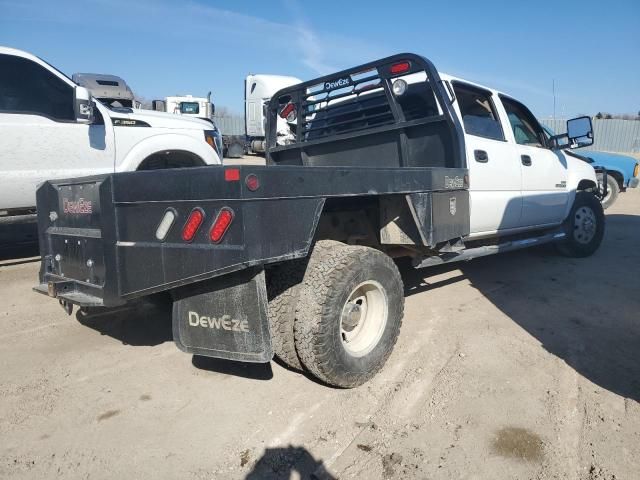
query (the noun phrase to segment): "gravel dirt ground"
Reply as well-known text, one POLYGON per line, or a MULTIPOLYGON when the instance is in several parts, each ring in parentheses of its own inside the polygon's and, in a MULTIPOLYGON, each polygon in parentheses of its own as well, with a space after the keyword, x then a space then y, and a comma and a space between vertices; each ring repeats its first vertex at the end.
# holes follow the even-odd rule
POLYGON ((94 316, 66 315, 56 302, 31 292, 38 270, 37 261, 6 259, 0 265, 0 477, 16 479, 90 478, 247 479, 275 478, 444 479, 542 479, 619 480, 640 477, 640 191, 629 191, 607 213, 607 229, 602 248, 590 259, 566 259, 545 248, 483 258, 469 263, 419 271, 403 268, 406 291, 406 314, 399 342, 384 370, 370 383, 352 390, 331 389, 277 364, 249 365, 195 357, 179 352, 172 343, 170 316, 160 307, 146 306, 94 316))

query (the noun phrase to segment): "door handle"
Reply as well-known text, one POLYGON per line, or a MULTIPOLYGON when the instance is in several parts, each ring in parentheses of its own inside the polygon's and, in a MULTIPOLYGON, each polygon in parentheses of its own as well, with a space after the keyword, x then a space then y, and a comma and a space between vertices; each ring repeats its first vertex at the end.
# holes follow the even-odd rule
POLYGON ((488 156, 487 152, 483 150, 474 150, 474 157, 477 162, 482 163, 487 163, 489 159, 488 156))
POLYGON ((523 165, 526 166, 530 166, 532 165, 532 161, 530 156, 528 155, 521 155, 521 160, 523 165))

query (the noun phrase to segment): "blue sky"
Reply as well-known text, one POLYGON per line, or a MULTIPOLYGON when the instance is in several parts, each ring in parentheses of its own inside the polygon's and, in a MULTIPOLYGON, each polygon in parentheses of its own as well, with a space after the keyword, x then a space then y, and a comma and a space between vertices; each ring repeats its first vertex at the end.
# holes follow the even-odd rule
POLYGON ((204 95, 212 90, 215 103, 236 112, 242 112, 244 76, 249 73, 287 74, 306 79, 404 50, 428 56, 440 70, 503 90, 527 104, 540 117, 553 115, 552 79, 556 79, 557 117, 603 112, 636 113, 640 110, 640 1, 632 1, 477 1, 435 2, 424 0, 365 1, 303 0, 248 1, 90 0, 0 0, 0 44, 31 51, 70 75, 78 71, 116 74, 126 79, 136 93, 150 99, 176 94, 204 95))

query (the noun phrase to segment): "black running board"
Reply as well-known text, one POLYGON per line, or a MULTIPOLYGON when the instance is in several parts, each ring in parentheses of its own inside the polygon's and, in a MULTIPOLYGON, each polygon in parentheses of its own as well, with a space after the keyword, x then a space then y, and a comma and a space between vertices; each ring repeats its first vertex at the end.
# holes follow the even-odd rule
POLYGON ((450 253, 413 260, 415 269, 462 261, 468 261, 477 258, 490 255, 527 248, 532 246, 561 241, 566 237, 566 232, 562 229, 557 229, 544 235, 511 241, 507 241, 501 244, 477 247, 465 249, 458 253, 450 253))

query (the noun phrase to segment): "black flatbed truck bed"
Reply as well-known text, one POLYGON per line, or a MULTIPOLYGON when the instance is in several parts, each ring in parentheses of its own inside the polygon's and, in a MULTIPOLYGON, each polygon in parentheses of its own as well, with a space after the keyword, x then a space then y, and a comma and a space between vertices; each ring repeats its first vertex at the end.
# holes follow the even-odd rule
MULTIPOLYGON (((264 271, 307 258, 319 242, 333 242, 323 258, 339 253, 346 263, 351 255, 377 258, 372 265, 388 255, 447 251, 469 232, 469 196, 463 132, 451 105, 453 98, 430 61, 414 54, 401 54, 283 89, 274 96, 269 104, 267 166, 209 167, 110 174, 86 178, 45 182, 37 191, 39 236, 42 259, 39 284, 35 290, 59 299, 68 308, 75 304, 84 308, 117 306, 159 292, 169 292, 173 298, 174 336, 178 347, 191 353, 248 361, 270 361, 272 354, 273 321, 269 322, 269 293, 264 271), (429 81, 405 85, 404 98, 391 91, 394 78, 415 73, 426 76, 429 81), (275 115, 289 116, 294 138, 281 143, 275 129, 275 115), (346 246, 350 243, 368 246, 366 251, 346 246), (215 315, 201 315, 202 310, 213 311, 215 315)), ((325 381, 347 387, 362 383, 379 369, 387 356, 373 356, 374 366, 343 381, 315 370, 309 355, 299 353, 308 368, 325 381)), ((362 309, 351 302, 350 323, 362 309)), ((383 294, 397 289, 394 283, 383 294)))

